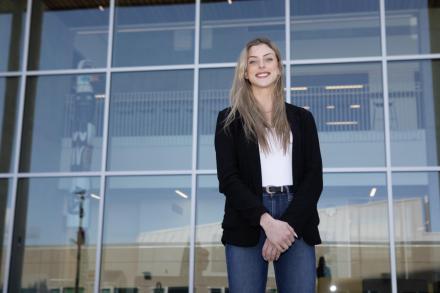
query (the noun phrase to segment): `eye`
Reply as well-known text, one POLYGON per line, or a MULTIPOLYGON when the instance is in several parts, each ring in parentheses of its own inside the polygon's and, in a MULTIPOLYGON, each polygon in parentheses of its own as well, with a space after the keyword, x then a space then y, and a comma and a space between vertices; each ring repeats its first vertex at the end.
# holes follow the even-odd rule
POLYGON ((265 60, 269 61, 273 61, 273 58, 268 58, 265 60))
POLYGON ((250 63, 248 64, 251 64, 256 63, 254 62, 256 61, 252 60, 248 62, 250 63))

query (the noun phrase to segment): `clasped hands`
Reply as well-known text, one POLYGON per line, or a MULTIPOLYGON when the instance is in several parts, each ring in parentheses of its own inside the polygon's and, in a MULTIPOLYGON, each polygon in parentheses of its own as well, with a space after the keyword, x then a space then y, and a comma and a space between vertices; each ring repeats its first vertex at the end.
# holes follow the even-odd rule
POLYGON ((286 222, 275 219, 266 213, 261 216, 260 223, 261 227, 262 226, 267 237, 263 246, 262 253, 263 258, 267 261, 273 261, 278 260, 281 254, 287 250, 296 240, 294 239, 298 237, 293 228, 286 222))

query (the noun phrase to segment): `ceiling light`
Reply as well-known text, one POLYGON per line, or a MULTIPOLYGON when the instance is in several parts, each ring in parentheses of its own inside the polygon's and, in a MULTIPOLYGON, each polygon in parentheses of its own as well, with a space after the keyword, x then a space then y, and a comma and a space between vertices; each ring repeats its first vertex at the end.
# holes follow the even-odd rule
POLYGON ((181 191, 179 190, 175 190, 175 193, 182 197, 186 199, 188 198, 188 195, 187 195, 181 191))
POLYGON ((327 105, 326 108, 329 109, 335 109, 335 106, 333 105, 327 105))
POLYGON ((356 125, 359 123, 356 121, 330 121, 325 123, 328 125, 356 125))
POLYGON ((363 85, 334 85, 332 86, 325 86, 325 89, 327 90, 331 90, 348 89, 360 89, 364 87, 363 85))
POLYGON ((349 108, 353 109, 357 109, 361 107, 359 104, 353 104, 349 106, 351 107, 349 108))
POLYGON ((376 193, 377 189, 378 188, 373 187, 370 191, 369 197, 370 195, 370 197, 374 197, 376 193))

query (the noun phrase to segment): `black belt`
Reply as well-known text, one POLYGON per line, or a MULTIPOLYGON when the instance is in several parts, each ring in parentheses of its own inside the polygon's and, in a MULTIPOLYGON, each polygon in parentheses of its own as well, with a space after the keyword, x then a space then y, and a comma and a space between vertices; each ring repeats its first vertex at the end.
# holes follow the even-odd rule
POLYGON ((288 192, 293 193, 293 185, 285 185, 283 186, 267 186, 263 187, 263 191, 269 194, 283 193, 288 192))

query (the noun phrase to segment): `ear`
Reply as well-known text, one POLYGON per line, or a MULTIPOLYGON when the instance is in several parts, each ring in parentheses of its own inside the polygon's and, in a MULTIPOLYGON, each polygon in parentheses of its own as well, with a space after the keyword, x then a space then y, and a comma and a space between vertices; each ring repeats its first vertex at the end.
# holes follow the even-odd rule
POLYGON ((246 70, 244 73, 244 78, 247 79, 248 79, 248 76, 246 70))

